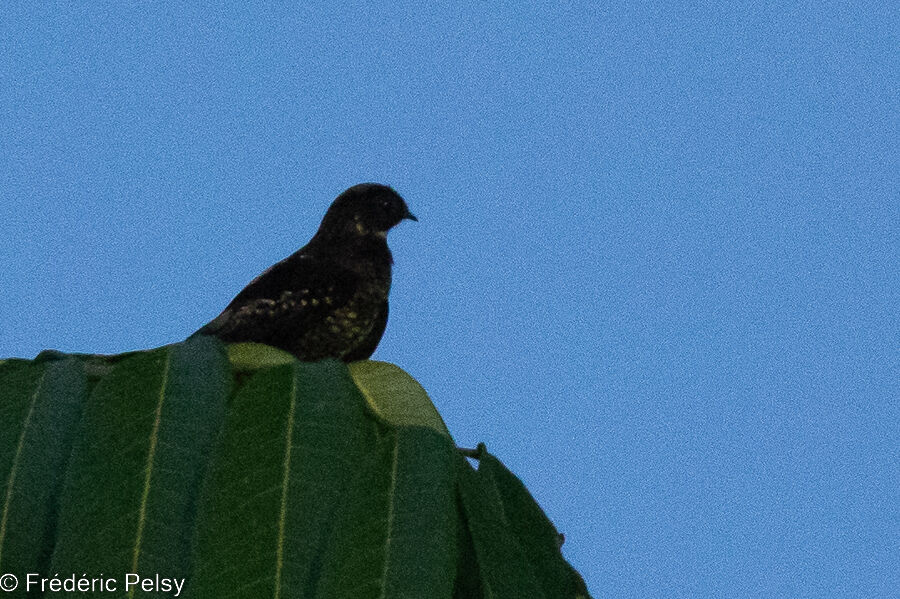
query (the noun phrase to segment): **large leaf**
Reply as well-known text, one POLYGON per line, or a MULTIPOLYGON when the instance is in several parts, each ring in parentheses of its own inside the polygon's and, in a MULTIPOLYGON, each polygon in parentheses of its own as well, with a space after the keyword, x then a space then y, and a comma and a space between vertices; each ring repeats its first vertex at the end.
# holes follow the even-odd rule
POLYGON ((395 426, 425 426, 449 437, 449 431, 427 394, 420 384, 402 369, 390 363, 369 360, 350 363, 349 369, 354 381, 362 392, 373 411, 384 421, 395 426))
POLYGON ((79 418, 86 391, 86 381, 81 365, 75 360, 67 360, 44 364, 12 361, 0 366, 0 378, 6 383, 0 387, 0 423, 0 475, 5 484, 0 507, 0 572, 44 572, 53 546, 56 523, 56 501, 71 447, 74 430, 79 418))
POLYGON ((243 385, 232 403, 198 516, 195 571, 190 587, 191 597, 313 597, 328 536, 359 458, 373 445, 375 424, 366 414, 363 400, 341 363, 304 364, 295 362, 258 372, 243 385))
POLYGON ((446 436, 424 427, 399 427, 393 430, 379 426, 376 444, 356 467, 357 475, 348 494, 345 509, 328 552, 318 596, 324 598, 364 599, 368 597, 429 598, 452 597, 456 543, 456 511, 454 503, 455 470, 453 445, 446 436))
POLYGON ((228 356, 233 369, 238 372, 252 372, 264 368, 288 364, 297 360, 293 355, 280 349, 263 344, 251 342, 229 344, 227 348, 228 356))
POLYGON ((489 476, 472 468, 463 458, 459 457, 459 491, 464 513, 470 530, 482 586, 483 595, 487 599, 510 599, 524 597, 540 599, 545 597, 513 530, 505 516, 501 499, 489 476))
POLYGON ((4 482, 0 518, 0 572, 117 578, 119 593, 141 595, 140 588, 124 589, 125 573, 188 579, 180 597, 420 598, 587 597, 582 580, 560 556, 557 532, 519 480, 484 450, 462 453, 481 460, 477 472, 456 449, 443 422, 422 387, 398 367, 378 362, 301 364, 288 354, 259 344, 236 344, 227 348, 215 339, 200 337, 155 350, 109 356, 45 351, 35 361, 0 361, 0 476, 4 482))
POLYGON ((197 493, 210 446, 221 423, 231 377, 221 344, 202 338, 125 358, 96 385, 87 402, 79 436, 74 448, 61 500, 60 521, 51 572, 92 575, 133 573, 180 578, 186 576, 197 493))
MULTIPOLYGON (((449 437, 448 429, 422 386, 407 373, 395 365, 385 362, 365 360, 348 364, 350 376, 378 417, 389 424, 397 426, 427 426, 449 437)), ((295 360, 292 355, 276 348, 257 343, 236 343, 228 346, 228 355, 233 368, 239 372, 249 372, 264 368, 288 364, 295 360)))
POLYGON ((454 514, 452 503, 452 445, 445 436, 423 428, 387 429, 367 415, 366 404, 344 365, 334 362, 312 364, 294 363, 258 372, 246 382, 233 402, 198 518, 195 571, 189 590, 195 597, 353 597, 380 596, 382 588, 392 590, 386 596, 403 596, 402 589, 411 589, 409 596, 448 597, 452 581, 454 514))
POLYGON ((546 597, 563 597, 588 596, 587 591, 580 577, 563 558, 560 552, 561 536, 520 480, 507 469, 497 458, 486 451, 481 445, 478 472, 487 479, 500 498, 504 520, 508 523, 538 583, 546 597))

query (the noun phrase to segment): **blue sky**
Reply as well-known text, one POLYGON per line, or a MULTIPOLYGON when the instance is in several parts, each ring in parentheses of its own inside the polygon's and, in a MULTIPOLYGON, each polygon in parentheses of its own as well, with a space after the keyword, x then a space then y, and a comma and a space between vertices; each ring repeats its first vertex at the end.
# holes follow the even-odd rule
POLYGON ((522 478, 567 539, 564 551, 598 597, 890 597, 900 589, 900 276, 898 11, 887 3, 651 4, 630 8, 577 4, 350 5, 310 2, 299 6, 177 8, 166 4, 5 5, 0 35, 0 356, 31 357, 42 349, 110 353, 162 345, 185 337, 216 314, 254 275, 307 242, 332 198, 351 184, 373 180, 395 186, 421 221, 397 227, 390 239, 396 262, 389 327, 374 358, 395 362, 424 384, 461 446, 483 442, 522 478))

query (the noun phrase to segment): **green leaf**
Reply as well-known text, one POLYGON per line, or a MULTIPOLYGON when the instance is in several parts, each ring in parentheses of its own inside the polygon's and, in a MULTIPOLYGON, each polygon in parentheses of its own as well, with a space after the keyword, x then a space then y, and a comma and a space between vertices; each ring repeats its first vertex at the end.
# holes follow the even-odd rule
POLYGON ((356 467, 357 473, 325 562, 325 568, 317 597, 354 599, 372 597, 431 598, 452 597, 455 574, 456 526, 454 447, 446 436, 424 427, 398 427, 394 431, 380 426, 375 446, 356 467))
POLYGON ((313 597, 327 542, 359 460, 374 446, 375 423, 366 413, 364 401, 342 363, 331 361, 312 364, 293 361, 289 364, 257 372, 248 379, 232 402, 198 515, 195 572, 189 590, 193 597, 313 597))
POLYGON ((514 475, 495 457, 485 451, 481 451, 478 472, 491 482, 501 499, 504 518, 513 533, 546 597, 576 597, 576 583, 571 566, 564 560, 560 552, 559 533, 519 479, 514 475))
POLYGON ((240 372, 248 372, 256 370, 290 363, 297 360, 292 354, 268 345, 250 342, 229 344, 227 348, 229 360, 234 370, 240 372))
POLYGON ((16 360, 0 365, 0 420, 3 424, 0 428, 0 478, 3 482, 2 509, 0 513, 0 568, 6 567, 10 557, 3 557, 9 553, 7 531, 16 493, 16 482, 22 460, 23 442, 23 435, 27 433, 34 407, 39 395, 45 367, 28 362, 16 360))
POLYGON ((231 377, 222 345, 214 339, 198 338, 180 344, 134 355, 118 363, 94 388, 88 400, 79 434, 72 455, 61 500, 58 536, 51 569, 53 573, 119 576, 129 572, 179 578, 187 575, 189 548, 197 491, 209 449, 222 420, 231 377))
POLYGON ((375 413, 386 422, 395 426, 425 426, 449 437, 449 431, 427 394, 420 384, 402 369, 390 363, 369 360, 351 363, 349 367, 351 375, 375 413))
POLYGON ((0 455, 4 456, 0 473, 5 484, 0 505, 0 572, 44 572, 53 546, 56 518, 55 510, 66 461, 71 450, 73 423, 77 423, 86 391, 86 381, 80 364, 73 359, 45 365, 37 365, 30 363, 8 364, 0 369, 0 421, 6 423, 0 429, 0 455))
MULTIPOLYGON (((453 595, 454 599, 484 599, 484 594, 481 582, 481 576, 468 521, 465 515, 460 495, 457 491, 456 506, 458 516, 457 539, 458 537, 457 553, 456 576, 453 595)), ((461 462, 457 459, 457 467, 461 467, 461 462)))
POLYGON ((464 513, 470 529, 482 583, 483 596, 487 599, 509 599, 525 597, 536 599, 545 598, 523 550, 505 515, 501 498, 489 475, 473 469, 464 457, 460 456, 459 491, 464 513))
POLYGON ((280 350, 256 344, 223 345, 213 338, 199 337, 160 349, 107 356, 44 351, 35 361, 0 360, 0 478, 4 482, 0 515, 0 571, 39 572, 46 576, 118 577, 120 591, 131 597, 141 590, 124 588, 122 577, 128 572, 188 580, 181 597, 420 598, 588 597, 583 581, 560 556, 555 529, 518 479, 480 445, 478 472, 457 451, 439 415, 419 384, 394 365, 367 361, 346 365, 340 362, 302 363, 280 350))

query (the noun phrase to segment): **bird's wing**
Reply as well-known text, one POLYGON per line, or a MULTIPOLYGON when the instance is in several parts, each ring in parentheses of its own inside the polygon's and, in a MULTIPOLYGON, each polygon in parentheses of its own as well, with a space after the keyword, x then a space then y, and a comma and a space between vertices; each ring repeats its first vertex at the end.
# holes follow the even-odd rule
POLYGON ((298 252, 266 270, 252 281, 233 299, 222 313, 198 331, 197 334, 214 335, 225 341, 256 341, 270 344, 283 335, 295 336, 312 324, 320 321, 335 310, 347 303, 358 286, 358 275, 333 263, 314 256, 305 255, 298 252))

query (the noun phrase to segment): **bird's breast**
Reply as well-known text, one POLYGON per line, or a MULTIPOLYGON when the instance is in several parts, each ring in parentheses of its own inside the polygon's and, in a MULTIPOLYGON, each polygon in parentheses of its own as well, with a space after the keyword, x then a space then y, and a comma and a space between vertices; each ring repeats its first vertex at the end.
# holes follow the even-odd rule
MULTIPOLYGON (((368 342, 382 313, 384 303, 388 296, 390 280, 368 280, 358 286, 347 302, 331 311, 318 325, 310 328, 304 336, 303 345, 307 348, 315 348, 320 357, 343 357, 354 352, 359 346, 368 342)), ((307 359, 318 359, 318 355, 307 359)))

